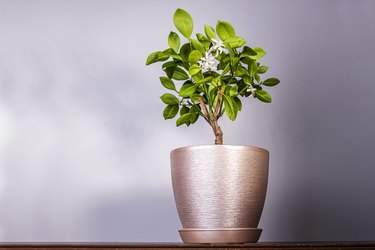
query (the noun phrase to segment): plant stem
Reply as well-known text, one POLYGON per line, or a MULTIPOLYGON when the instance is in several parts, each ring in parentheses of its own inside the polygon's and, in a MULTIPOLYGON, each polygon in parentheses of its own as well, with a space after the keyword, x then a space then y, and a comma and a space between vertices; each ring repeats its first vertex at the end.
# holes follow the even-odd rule
POLYGON ((210 114, 205 103, 204 102, 202 96, 199 100, 200 106, 201 106, 206 120, 210 125, 212 128, 215 135, 215 145, 222 145, 223 143, 223 133, 219 125, 218 124, 218 120, 221 115, 219 109, 217 108, 221 106, 222 98, 222 92, 221 87, 218 91, 218 101, 215 112, 211 115, 210 114))
POLYGON ((217 120, 215 120, 212 127, 214 131, 215 135, 215 145, 222 145, 223 143, 223 133, 219 125, 218 124, 217 120))

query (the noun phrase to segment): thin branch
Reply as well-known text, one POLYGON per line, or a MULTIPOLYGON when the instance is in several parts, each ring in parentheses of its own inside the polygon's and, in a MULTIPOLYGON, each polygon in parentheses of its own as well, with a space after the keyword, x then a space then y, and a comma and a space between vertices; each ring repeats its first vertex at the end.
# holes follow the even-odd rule
POLYGON ((220 112, 222 101, 223 90, 220 86, 218 89, 218 98, 215 109, 215 113, 214 115, 216 118, 217 119, 221 116, 220 112))
POLYGON ((202 107, 204 114, 205 115, 207 119, 206 119, 211 125, 211 121, 210 116, 205 103, 204 102, 202 97, 200 97, 199 100, 200 106, 202 107))

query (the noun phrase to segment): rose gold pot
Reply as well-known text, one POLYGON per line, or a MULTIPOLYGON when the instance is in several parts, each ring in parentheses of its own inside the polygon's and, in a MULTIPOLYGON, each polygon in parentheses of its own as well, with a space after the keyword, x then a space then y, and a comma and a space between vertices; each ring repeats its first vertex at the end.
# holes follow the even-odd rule
POLYGON ((171 161, 172 181, 176 204, 183 229, 178 231, 184 243, 236 243, 257 242, 263 229, 257 228, 264 204, 267 186, 268 174, 269 152, 264 149, 248 146, 220 145, 205 145, 180 148, 171 151, 171 161))

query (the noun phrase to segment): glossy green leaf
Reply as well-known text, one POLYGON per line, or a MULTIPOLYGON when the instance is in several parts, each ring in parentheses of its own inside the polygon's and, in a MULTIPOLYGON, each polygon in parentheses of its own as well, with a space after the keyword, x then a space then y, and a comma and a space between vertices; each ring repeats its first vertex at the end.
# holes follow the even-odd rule
POLYGON ((174 14, 173 20, 174 24, 177 29, 184 37, 189 38, 190 38, 191 35, 193 31, 193 21, 189 13, 182 9, 177 9, 174 14))
POLYGON ((190 124, 194 124, 198 119, 199 118, 199 114, 198 114, 194 112, 190 112, 191 116, 189 122, 190 120, 190 124))
POLYGON ((224 41, 230 37, 234 37, 235 36, 235 32, 233 26, 227 22, 223 21, 218 21, 216 25, 216 32, 220 38, 220 39, 224 41))
POLYGON ((174 95, 169 93, 166 93, 159 97, 165 104, 170 105, 174 105, 179 104, 179 99, 175 96, 174 95))
POLYGON ((257 55, 248 56, 251 58, 256 60, 260 59, 267 54, 266 53, 262 48, 256 47, 258 48, 255 48, 251 49, 257 53, 257 55))
POLYGON ((223 101, 225 109, 225 112, 229 119, 233 121, 235 120, 238 112, 235 102, 233 99, 226 95, 223 95, 223 101))
POLYGON ((160 51, 159 51, 151 53, 148 57, 147 56, 146 63, 144 64, 149 65, 156 62, 160 61, 164 61, 168 59, 169 57, 169 55, 167 55, 160 51))
POLYGON ((248 70, 249 74, 250 77, 254 77, 255 73, 256 75, 257 69, 257 64, 255 60, 251 59, 249 60, 252 60, 248 66, 248 70))
POLYGON ((257 54, 254 50, 247 46, 244 46, 243 50, 240 55, 240 58, 254 56, 258 55, 257 54))
POLYGON ((194 84, 184 84, 181 88, 179 92, 179 95, 182 97, 189 97, 194 93, 197 88, 198 87, 194 84))
POLYGON ((235 37, 228 37, 228 38, 224 40, 224 45, 225 43, 226 47, 237 48, 241 47, 247 42, 244 39, 238 36, 233 36, 235 37))
POLYGON ((192 94, 190 98, 192 102, 196 104, 200 102, 199 101, 201 97, 201 95, 197 94, 192 94))
POLYGON ((211 39, 216 39, 216 34, 214 28, 210 26, 205 24, 204 26, 204 30, 207 37, 211 39))
POLYGON ((185 43, 185 44, 181 46, 180 53, 180 55, 182 59, 184 62, 188 62, 188 58, 191 51, 191 47, 189 43, 185 43))
POLYGON ((246 75, 249 75, 249 73, 247 69, 241 66, 240 65, 237 69, 236 74, 237 76, 241 76, 242 77, 246 75))
POLYGON ((254 75, 254 79, 259 83, 260 82, 260 78, 259 74, 255 73, 254 75))
POLYGON ((211 40, 204 35, 205 34, 197 33, 196 35, 199 42, 201 42, 205 49, 205 50, 209 50, 208 49, 211 44, 211 40))
POLYGON ((229 95, 232 97, 236 95, 238 91, 238 87, 239 86, 235 85, 231 87, 229 91, 229 95))
POLYGON ((227 73, 229 72, 230 68, 230 63, 227 63, 221 74, 221 76, 223 76, 227 73))
POLYGON ((180 67, 176 67, 173 73, 172 78, 176 80, 185 80, 189 79, 189 77, 187 73, 181 68, 180 67))
POLYGON ((203 54, 205 53, 205 49, 202 43, 195 39, 191 39, 192 44, 195 49, 198 50, 203 54))
POLYGON ((251 77, 247 75, 246 74, 243 78, 243 82, 249 84, 251 83, 251 77))
POLYGON ((233 97, 233 99, 237 107, 238 111, 241 111, 242 109, 242 104, 241 100, 237 97, 233 97))
POLYGON ((193 64, 189 69, 189 74, 193 76, 199 73, 200 71, 201 73, 202 68, 198 65, 197 64, 193 64))
POLYGON ((163 77, 158 78, 160 79, 160 81, 164 87, 170 90, 176 90, 175 85, 172 80, 167 77, 161 76, 163 77))
POLYGON ((167 105, 163 112, 163 115, 164 119, 170 119, 174 118, 177 114, 179 110, 179 105, 175 104, 177 105, 167 105))
POLYGON ((189 112, 190 110, 188 107, 184 106, 180 109, 180 116, 189 112))
POLYGON ((263 90, 256 90, 255 93, 255 97, 261 101, 266 103, 270 103, 272 102, 272 98, 269 94, 269 93, 263 90))
POLYGON ((213 77, 209 76, 211 77, 206 77, 198 81, 197 80, 197 84, 200 84, 212 81, 213 77))
POLYGON ((180 46, 180 39, 177 33, 176 33, 172 31, 172 32, 169 33, 168 40, 168 45, 172 48, 177 54, 180 46))
POLYGON ((177 66, 177 61, 169 61, 167 62, 166 62, 162 64, 162 69, 169 68, 169 67, 173 67, 177 66))
POLYGON ((191 51, 188 57, 188 59, 189 63, 193 64, 197 63, 200 59, 201 57, 202 59, 202 53, 198 50, 195 50, 191 51))
MULTIPOLYGON (((192 75, 194 82, 196 82, 196 83, 203 79, 203 75, 201 71, 200 71, 194 75, 192 75)), ((196 72, 191 72, 194 73, 196 72)))
POLYGON ((262 74, 267 72, 268 68, 268 66, 260 66, 257 71, 258 74, 262 74))
POLYGON ((188 125, 186 126, 190 125, 190 120, 192 115, 189 111, 189 113, 186 113, 180 116, 176 121, 176 126, 179 126, 185 124, 188 125))
POLYGON ((263 83, 263 85, 268 86, 274 86, 280 83, 280 80, 277 78, 270 78, 266 79, 263 83))

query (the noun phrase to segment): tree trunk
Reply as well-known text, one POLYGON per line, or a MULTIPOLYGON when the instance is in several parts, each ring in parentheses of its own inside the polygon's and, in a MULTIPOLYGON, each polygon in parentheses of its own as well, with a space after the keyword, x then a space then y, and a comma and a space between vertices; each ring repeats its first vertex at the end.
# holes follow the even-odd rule
POLYGON ((215 136, 215 145, 222 145, 223 143, 223 133, 219 125, 218 124, 217 120, 212 122, 212 126, 215 136))

